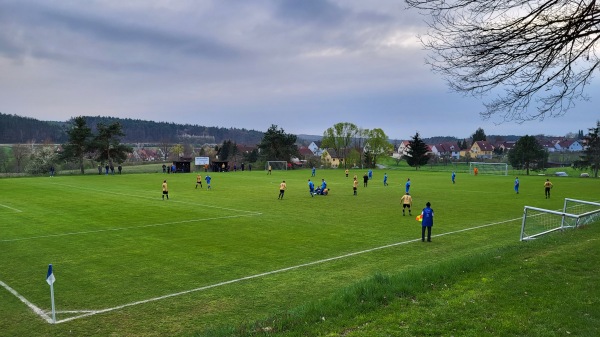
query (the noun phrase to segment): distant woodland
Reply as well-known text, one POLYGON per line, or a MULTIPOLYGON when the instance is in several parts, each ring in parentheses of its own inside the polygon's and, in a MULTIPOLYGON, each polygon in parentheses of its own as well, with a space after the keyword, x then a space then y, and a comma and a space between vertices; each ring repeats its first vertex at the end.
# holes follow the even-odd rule
MULTIPOLYGON (((229 140, 241 144, 255 145, 261 142, 264 133, 260 131, 231 128, 208 127, 196 125, 171 123, 95 116, 85 116, 87 126, 95 130, 97 123, 109 124, 119 122, 125 135, 121 140, 125 143, 133 144, 138 143, 150 144, 163 143, 176 143, 184 141, 197 144, 220 144, 224 141, 229 140)), ((65 143, 68 139, 66 131, 71 126, 71 121, 41 121, 36 119, 0 113, 0 144, 49 143, 65 143)))

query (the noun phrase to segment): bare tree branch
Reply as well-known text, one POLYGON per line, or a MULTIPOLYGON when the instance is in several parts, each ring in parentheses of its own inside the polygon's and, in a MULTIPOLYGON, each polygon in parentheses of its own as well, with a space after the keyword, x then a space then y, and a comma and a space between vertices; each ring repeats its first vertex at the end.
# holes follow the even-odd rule
POLYGON ((520 122, 563 115, 579 100, 586 100, 585 89, 600 66, 600 7, 595 0, 536 0, 532 1, 522 0, 513 1, 499 0, 406 0, 409 5, 430 15, 428 34, 420 37, 424 46, 432 52, 427 60, 433 70, 443 76, 452 90, 477 97, 493 97, 484 103, 486 110, 480 114, 486 119, 496 116, 502 116, 503 120, 520 122))

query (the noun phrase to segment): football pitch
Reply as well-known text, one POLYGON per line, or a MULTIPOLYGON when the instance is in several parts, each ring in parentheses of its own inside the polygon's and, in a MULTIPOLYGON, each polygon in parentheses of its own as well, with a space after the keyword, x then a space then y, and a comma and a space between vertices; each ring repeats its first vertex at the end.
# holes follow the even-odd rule
POLYGON ((551 178, 554 186, 550 200, 544 198, 544 176, 520 176, 520 194, 513 191, 514 176, 476 176, 460 173, 452 185, 449 173, 390 170, 376 170, 367 187, 363 187, 362 176, 365 170, 351 170, 347 179, 342 170, 318 170, 314 178, 309 170, 275 171, 269 176, 265 171, 212 173, 212 189, 196 187, 196 174, 166 174, 162 173, 41 177, 0 179, 0 253, 3 261, 0 270, 0 335, 21 336, 191 335, 211 327, 257 320, 315 301, 376 273, 395 274, 410 271, 414 266, 434 265, 440 261, 476 254, 509 245, 526 244, 518 241, 524 205, 556 210, 562 209, 564 197, 598 202, 600 198, 600 180, 567 177, 551 178), (422 243, 420 224, 414 219, 427 202, 431 202, 435 217, 431 243, 422 243), (50 290, 45 278, 49 263, 53 265, 55 278, 56 323, 52 325, 50 290), (414 201, 412 215, 402 216, 400 201, 408 177, 412 183, 410 191, 414 201), (330 196, 311 196, 308 192, 307 179, 319 185, 324 178, 331 189, 330 196), (169 200, 163 200, 161 186, 165 178, 169 184, 169 200), (283 200, 278 200, 279 185, 284 179, 288 187, 283 200), (352 194, 352 177, 355 173, 359 179, 358 196, 352 194), (388 186, 383 185, 383 172, 388 174, 388 186))

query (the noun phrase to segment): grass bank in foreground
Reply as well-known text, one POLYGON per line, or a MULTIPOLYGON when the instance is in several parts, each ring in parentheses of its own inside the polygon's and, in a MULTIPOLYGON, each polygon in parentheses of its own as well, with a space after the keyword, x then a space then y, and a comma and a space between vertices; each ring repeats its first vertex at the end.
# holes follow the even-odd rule
POLYGON ((531 242, 518 243, 481 254, 459 258, 423 268, 417 267, 403 273, 391 275, 378 274, 369 279, 335 293, 322 301, 314 302, 263 320, 234 327, 224 327, 196 334, 196 336, 380 336, 600 336, 600 239, 600 226, 597 224, 546 236, 531 242))

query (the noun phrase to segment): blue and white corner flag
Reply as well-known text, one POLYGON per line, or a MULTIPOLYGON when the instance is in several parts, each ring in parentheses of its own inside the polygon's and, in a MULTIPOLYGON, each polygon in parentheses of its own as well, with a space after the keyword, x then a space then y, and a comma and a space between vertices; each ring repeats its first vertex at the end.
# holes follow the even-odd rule
POLYGON ((54 277, 52 264, 49 264, 47 276, 46 281, 49 285, 52 285, 55 281, 55 277, 54 277))

